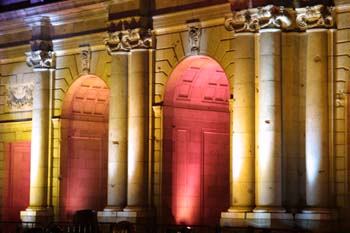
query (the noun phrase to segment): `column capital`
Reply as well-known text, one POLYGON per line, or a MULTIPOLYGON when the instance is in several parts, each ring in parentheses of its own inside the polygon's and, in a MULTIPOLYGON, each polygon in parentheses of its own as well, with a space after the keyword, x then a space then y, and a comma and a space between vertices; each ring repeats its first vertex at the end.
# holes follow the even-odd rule
POLYGON ((53 33, 53 29, 49 17, 42 16, 39 21, 35 22, 32 26, 32 40, 30 41, 31 51, 25 53, 27 57, 26 61, 28 66, 32 67, 37 70, 41 70, 42 69, 46 70, 55 67, 55 55, 53 51, 53 45, 51 37, 53 33))
POLYGON ((152 48, 153 40, 152 32, 151 29, 137 28, 133 28, 135 29, 130 29, 111 32, 108 32, 108 36, 104 39, 104 44, 106 45, 107 51, 110 55, 111 54, 118 52, 127 52, 131 50, 132 49, 138 49, 142 48, 147 49, 152 48))
POLYGON ((225 26, 227 30, 232 30, 237 33, 242 32, 257 32, 261 29, 270 28, 280 28, 285 30, 289 30, 293 29, 293 18, 294 12, 292 8, 286 8, 283 6, 268 5, 261 7, 241 10, 239 11, 233 11, 233 17, 225 19, 225 26))
POLYGON ((225 22, 225 28, 230 31, 234 31, 235 33, 248 32, 258 32, 263 29, 269 29, 273 28, 280 29, 284 31, 304 31, 311 28, 329 28, 334 27, 333 8, 319 4, 321 5, 309 6, 301 8, 290 8, 282 6, 270 5, 255 8, 245 9, 238 11, 233 11, 233 16, 226 19, 225 22))
POLYGON ((333 9, 330 7, 322 5, 316 5, 312 6, 308 6, 304 8, 297 8, 296 11, 297 15, 296 20, 297 27, 301 30, 305 30, 315 28, 330 28, 334 26, 334 20, 332 14, 333 9))
POLYGON ((52 41, 48 40, 34 40, 30 42, 32 50, 29 52, 25 53, 27 57, 26 61, 28 66, 32 67, 35 69, 46 69, 55 68, 55 54, 53 51, 52 41))

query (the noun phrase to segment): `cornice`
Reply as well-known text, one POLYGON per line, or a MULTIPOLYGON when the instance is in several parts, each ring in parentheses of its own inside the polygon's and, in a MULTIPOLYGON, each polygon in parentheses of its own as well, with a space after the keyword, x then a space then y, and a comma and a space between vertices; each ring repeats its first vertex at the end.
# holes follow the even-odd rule
POLYGON ((0 13, 0 22, 5 21, 9 21, 14 20, 21 19, 38 15, 42 16, 53 12, 62 12, 66 10, 74 9, 75 12, 78 9, 85 9, 93 5, 98 5, 107 7, 110 1, 111 0, 71 0, 69 1, 65 1, 48 4, 34 7, 6 12, 0 13))
POLYGON ((229 3, 226 4, 221 4, 207 7, 203 7, 189 10, 184 10, 184 11, 165 14, 157 15, 153 16, 153 28, 156 34, 163 34, 171 32, 180 31, 186 31, 188 27, 188 22, 199 21, 202 27, 214 26, 219 25, 224 23, 225 17, 228 17, 232 15, 231 9, 229 3))

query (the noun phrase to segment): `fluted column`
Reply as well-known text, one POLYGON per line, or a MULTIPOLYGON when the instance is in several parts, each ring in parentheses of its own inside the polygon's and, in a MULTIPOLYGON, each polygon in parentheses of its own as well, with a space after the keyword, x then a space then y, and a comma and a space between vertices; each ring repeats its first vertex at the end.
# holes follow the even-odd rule
POLYGON ((128 100, 128 52, 112 52, 110 91, 109 125, 109 135, 108 158, 108 181, 107 204, 106 210, 114 210, 116 211, 121 210, 126 206, 127 176, 127 122, 128 100))
POLYGON ((27 64, 32 67, 35 74, 34 83, 33 99, 32 120, 31 156, 30 169, 30 189, 29 206, 25 211, 21 211, 21 217, 22 221, 30 221, 35 222, 43 220, 45 221, 53 215, 51 207, 48 206, 48 180, 49 138, 50 140, 49 131, 51 121, 50 116, 50 84, 51 74, 50 69, 54 69, 54 56, 52 43, 49 37, 51 30, 50 18, 44 16, 33 31, 33 39, 31 42, 31 52, 26 53, 27 57, 27 64))
POLYGON ((232 127, 231 140, 230 173, 230 205, 229 212, 246 212, 251 210, 254 205, 254 169, 255 147, 255 101, 254 86, 255 76, 254 69, 255 71, 254 51, 255 37, 253 33, 244 33, 235 35, 234 44, 235 49, 234 62, 233 91, 234 97, 232 105, 231 123, 232 127))
POLYGON ((256 207, 253 212, 284 212, 282 206, 282 177, 281 168, 282 164, 281 131, 282 127, 281 122, 282 118, 281 105, 281 31, 277 29, 260 30, 259 41, 259 77, 258 84, 257 129, 257 143, 256 166, 255 176, 256 180, 255 191, 255 201, 256 207))
POLYGON ((315 29, 307 31, 308 41, 307 51, 306 86, 305 133, 306 155, 306 205, 310 211, 329 207, 329 160, 328 156, 329 152, 328 115, 328 52, 327 29, 315 29))

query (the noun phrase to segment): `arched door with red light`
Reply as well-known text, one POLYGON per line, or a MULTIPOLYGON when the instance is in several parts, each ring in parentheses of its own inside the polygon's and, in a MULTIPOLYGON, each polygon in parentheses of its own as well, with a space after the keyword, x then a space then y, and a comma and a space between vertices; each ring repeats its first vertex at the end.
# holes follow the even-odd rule
POLYGON ((5 153, 4 170, 2 192, 2 221, 20 221, 20 212, 26 209, 29 205, 29 197, 30 175, 30 142, 13 142, 11 143, 5 144, 5 153))
POLYGON ((228 208, 229 198, 229 119, 228 105, 229 91, 227 79, 222 69, 214 60, 207 57, 199 56, 185 59, 175 70, 171 76, 167 86, 164 105, 164 146, 163 169, 163 194, 164 212, 170 222, 178 224, 192 224, 218 225, 221 213, 228 208))
POLYGON ((86 209, 101 210, 106 206, 107 196, 107 171, 108 149, 108 122, 109 100, 109 90, 104 82, 96 76, 88 75, 80 78, 73 83, 66 95, 63 105, 61 125, 62 129, 61 156, 60 215, 61 220, 71 220, 75 211, 86 209))

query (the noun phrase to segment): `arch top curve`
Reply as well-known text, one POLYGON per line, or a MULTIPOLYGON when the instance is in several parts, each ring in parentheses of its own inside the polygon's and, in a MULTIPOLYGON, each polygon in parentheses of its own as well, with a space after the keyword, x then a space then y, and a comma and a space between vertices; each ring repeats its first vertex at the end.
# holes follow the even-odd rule
POLYGON ((89 75, 83 75, 73 81, 65 95, 64 100, 63 98, 61 117, 64 119, 86 120, 93 121, 108 121, 109 113, 109 89, 107 85, 104 80, 99 77, 95 75, 87 74, 89 75))
POLYGON ((228 99, 230 98, 229 83, 225 73, 223 69, 218 62, 209 56, 200 55, 186 57, 180 61, 176 67, 172 71, 166 84, 164 95, 164 105, 177 107, 198 108, 212 110, 227 111, 228 107, 228 99))

